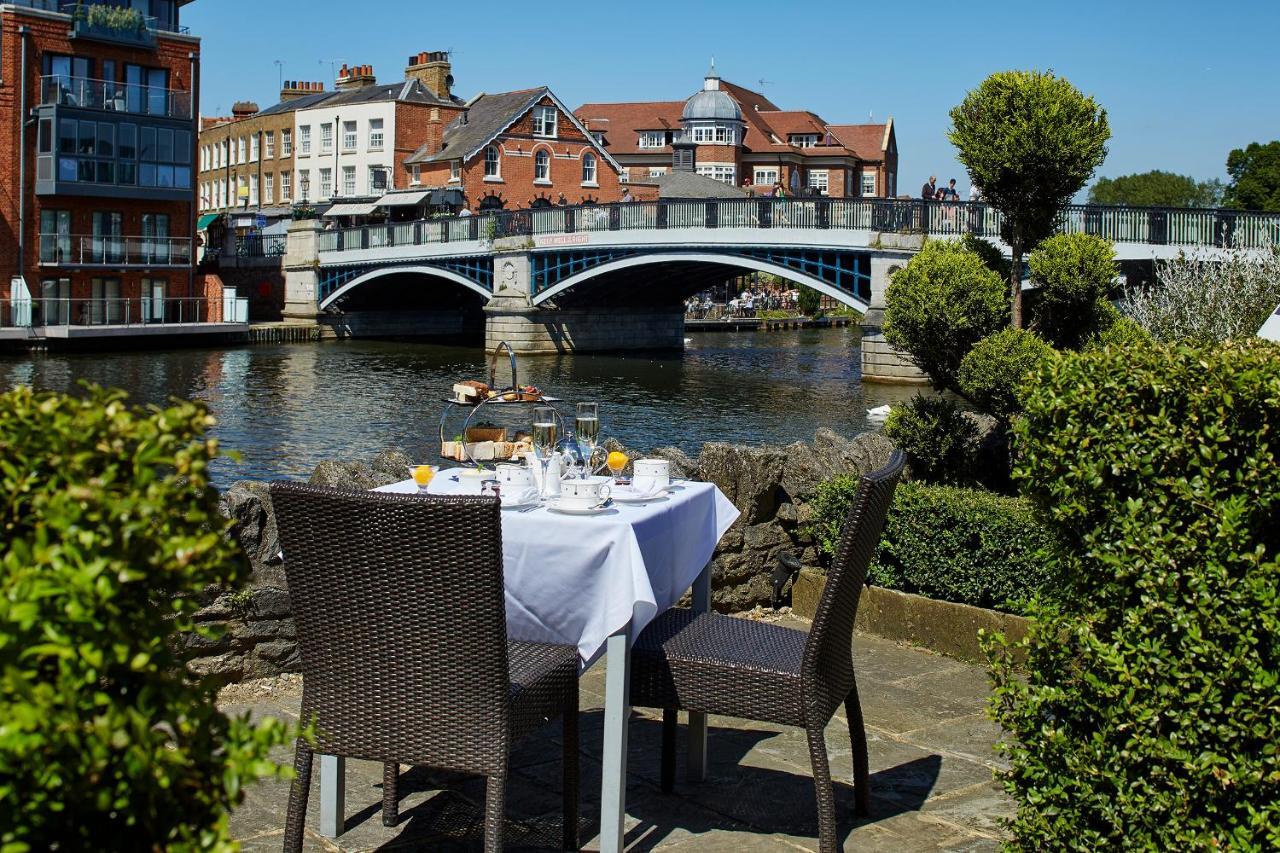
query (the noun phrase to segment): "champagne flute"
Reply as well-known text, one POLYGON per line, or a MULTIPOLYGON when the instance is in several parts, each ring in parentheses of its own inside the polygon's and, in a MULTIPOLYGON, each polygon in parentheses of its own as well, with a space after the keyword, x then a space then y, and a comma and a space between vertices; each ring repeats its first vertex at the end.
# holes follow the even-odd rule
POLYGON ((554 451, 558 437, 558 429, 557 414, 553 408, 545 406, 534 407, 532 430, 532 442, 542 469, 542 493, 544 497, 548 493, 547 474, 551 455, 554 451))
POLYGON ((599 433, 599 421, 598 404, 594 402, 583 402, 577 404, 577 411, 575 423, 575 431, 579 441, 587 446, 585 455, 587 469, 591 469, 594 455, 597 445, 599 433))

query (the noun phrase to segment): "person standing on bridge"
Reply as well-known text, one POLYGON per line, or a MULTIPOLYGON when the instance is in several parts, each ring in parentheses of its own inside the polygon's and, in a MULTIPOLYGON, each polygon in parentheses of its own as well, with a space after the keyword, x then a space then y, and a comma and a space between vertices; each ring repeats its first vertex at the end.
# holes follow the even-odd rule
POLYGON ((930 176, 928 180, 922 187, 920 197, 924 201, 930 201, 934 200, 937 193, 936 180, 936 176, 930 176))
POLYGON ((635 201, 635 200, 629 188, 627 188, 620 202, 627 203, 631 203, 635 201))

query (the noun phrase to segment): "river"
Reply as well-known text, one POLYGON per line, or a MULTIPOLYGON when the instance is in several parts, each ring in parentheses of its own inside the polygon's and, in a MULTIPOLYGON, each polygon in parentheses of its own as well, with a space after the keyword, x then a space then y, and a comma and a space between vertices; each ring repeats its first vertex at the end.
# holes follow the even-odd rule
MULTIPOLYGON (((421 461, 436 461, 442 403, 456 380, 487 378, 487 357, 481 350, 417 343, 349 340, 323 343, 85 354, 45 353, 22 356, 0 355, 0 389, 24 383, 44 390, 75 391, 79 379, 125 389, 137 402, 162 403, 175 396, 205 400, 219 421, 213 432, 225 447, 241 452, 242 461, 220 460, 215 479, 222 487, 236 480, 308 476, 320 459, 369 457, 384 447, 401 447, 421 461)), ((706 440, 758 444, 809 440, 822 425, 850 436, 868 428, 866 409, 911 396, 915 388, 860 384, 858 328, 693 334, 684 352, 521 357, 519 379, 567 401, 562 410, 572 419, 572 402, 591 400, 600 403, 602 434, 643 449, 673 444, 695 455, 706 440)), ((456 417, 446 427, 450 438, 462 424, 456 417)), ((497 378, 505 382, 508 372, 504 359, 497 378)))

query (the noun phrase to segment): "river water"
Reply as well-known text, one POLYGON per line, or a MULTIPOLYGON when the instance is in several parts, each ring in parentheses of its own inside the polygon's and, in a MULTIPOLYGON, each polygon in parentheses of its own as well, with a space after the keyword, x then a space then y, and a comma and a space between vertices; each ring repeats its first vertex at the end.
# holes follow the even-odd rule
MULTIPOLYGON (((488 378, 487 357, 481 350, 416 343, 349 340, 323 343, 88 354, 49 353, 19 356, 0 355, 0 389, 20 384, 74 393, 79 379, 125 389, 136 402, 163 403, 173 396, 205 400, 219 421, 213 432, 225 447, 240 451, 243 461, 221 460, 215 479, 222 487, 236 480, 308 476, 322 458, 368 458, 384 447, 401 447, 421 461, 436 462, 443 400, 456 380, 488 378)), ((822 425, 850 436, 867 429, 866 409, 913 395, 914 388, 860 384, 858 328, 781 331, 693 334, 684 353, 524 357, 519 360, 520 384, 530 383, 566 401, 561 410, 572 419, 572 402, 594 400, 600 404, 602 433, 641 450, 673 444, 695 455, 706 440, 756 444, 809 440, 822 425)), ((503 407, 495 419, 526 427, 515 407, 503 407)), ((448 439, 461 429, 460 415, 445 424, 448 439)), ((504 359, 497 378, 504 383, 509 372, 504 359)))

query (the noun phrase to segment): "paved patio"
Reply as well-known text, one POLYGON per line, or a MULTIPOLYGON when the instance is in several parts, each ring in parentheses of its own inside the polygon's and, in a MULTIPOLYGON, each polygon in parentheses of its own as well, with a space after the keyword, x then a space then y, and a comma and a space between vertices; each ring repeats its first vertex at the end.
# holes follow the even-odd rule
MULTIPOLYGON (((870 636, 855 638, 855 657, 870 749, 872 814, 860 820, 853 816, 852 769, 847 724, 841 713, 826 731, 846 849, 865 851, 995 851, 1002 836, 998 819, 1011 813, 1011 803, 992 781, 992 769, 1001 765, 992 748, 999 731, 983 714, 989 688, 982 668, 870 636)), ((686 783, 681 754, 675 794, 665 797, 659 790, 660 714, 637 709, 630 725, 627 842, 630 851, 693 851, 817 850, 817 821, 804 732, 711 716, 708 779, 704 784, 686 783)), ((402 780, 401 824, 391 829, 381 826, 381 767, 373 763, 350 761, 347 773, 347 832, 337 840, 318 835, 318 787, 312 787, 307 850, 475 850, 482 836, 483 783, 476 779, 415 769, 402 780)), ((558 849, 560 814, 559 725, 553 724, 520 745, 512 757, 513 774, 507 789, 508 849, 558 849)), ((597 850, 604 667, 598 664, 581 679, 582 795, 580 837, 586 849, 597 850)), ((280 850, 289 785, 273 781, 250 789, 246 803, 234 814, 231 827, 247 851, 280 850)), ((232 687, 223 698, 225 709, 297 718, 301 683, 294 677, 232 687)), ((782 624, 806 628, 804 621, 787 615, 782 624)), ((292 751, 281 751, 279 758, 291 763, 292 751)))

